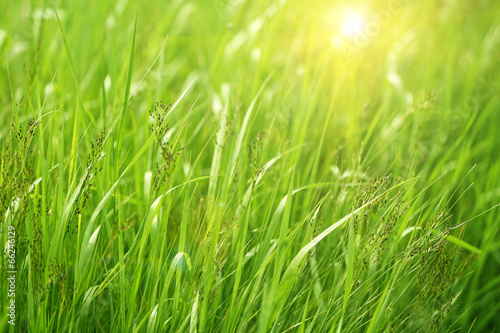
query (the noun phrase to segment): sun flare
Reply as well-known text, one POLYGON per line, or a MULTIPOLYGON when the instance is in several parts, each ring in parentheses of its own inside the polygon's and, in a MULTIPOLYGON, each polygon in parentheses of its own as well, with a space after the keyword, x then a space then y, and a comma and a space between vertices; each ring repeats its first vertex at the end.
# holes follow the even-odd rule
POLYGON ((354 37, 362 33, 365 26, 365 20, 362 14, 358 12, 348 12, 344 17, 342 21, 340 29, 343 35, 347 37, 354 37))

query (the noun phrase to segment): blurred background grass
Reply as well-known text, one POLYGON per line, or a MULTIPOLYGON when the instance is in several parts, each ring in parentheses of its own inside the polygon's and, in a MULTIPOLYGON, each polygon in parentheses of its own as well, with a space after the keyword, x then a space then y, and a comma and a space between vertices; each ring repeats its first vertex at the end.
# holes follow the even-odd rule
MULTIPOLYGON (((201 153, 195 174, 208 175, 213 153, 201 154, 217 128, 219 105, 224 99, 224 89, 229 89, 229 118, 240 124, 248 107, 266 78, 270 77, 257 104, 248 137, 266 131, 265 156, 271 158, 291 147, 300 146, 296 164, 297 186, 358 172, 367 179, 389 171, 406 178, 419 177, 415 193, 437 180, 418 200, 424 205, 446 198, 453 203, 460 199, 451 209, 453 223, 459 224, 486 211, 500 202, 500 119, 498 95, 500 88, 500 4, 495 0, 465 1, 369 1, 221 1, 24 1, 4 0, 0 6, 0 26, 1 72, 0 89, 2 136, 6 135, 16 104, 23 96, 32 115, 46 115, 57 122, 58 135, 42 137, 57 155, 60 151, 60 140, 68 140, 60 153, 70 157, 75 115, 80 108, 71 67, 55 14, 59 15, 73 58, 75 74, 90 124, 78 119, 78 141, 88 132, 97 135, 98 129, 109 128, 121 109, 125 87, 135 16, 137 12, 137 28, 130 102, 124 126, 122 155, 112 161, 127 165, 145 141, 148 136, 149 111, 155 101, 174 102, 192 80, 198 78, 190 96, 180 103, 186 112, 197 98, 184 140, 192 159, 201 153), (372 31, 364 31, 363 40, 342 36, 340 28, 344 14, 348 9, 364 13, 366 22, 382 22, 372 31)), ((483 251, 466 280, 467 286, 460 297, 463 304, 456 319, 463 329, 476 320, 473 331, 491 330, 500 325, 497 314, 500 310, 500 240, 497 234, 500 220, 497 210, 493 210, 469 222, 462 238, 483 251)), ((142 174, 154 165, 149 157, 134 166, 135 178, 129 180, 130 193, 142 190, 142 174)), ((148 202, 136 203, 130 203, 140 217, 147 209, 148 202)), ((80 146, 77 157, 83 163, 88 153, 80 146)), ((172 113, 171 123, 179 122, 186 114, 172 113)), ((105 188, 113 177, 108 173, 102 183, 105 188)), ((244 186, 234 190, 242 194, 244 186)))

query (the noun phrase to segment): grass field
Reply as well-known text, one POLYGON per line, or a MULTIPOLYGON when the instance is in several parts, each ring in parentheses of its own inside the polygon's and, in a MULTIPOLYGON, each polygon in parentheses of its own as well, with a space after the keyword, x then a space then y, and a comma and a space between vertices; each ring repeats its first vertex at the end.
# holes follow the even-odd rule
POLYGON ((500 3, 495 0, 342 1, 252 0, 95 1, 3 0, 0 6, 0 230, 4 252, 1 263, 0 297, 2 309, 0 332, 10 332, 491 332, 500 326, 500 53, 500 3))

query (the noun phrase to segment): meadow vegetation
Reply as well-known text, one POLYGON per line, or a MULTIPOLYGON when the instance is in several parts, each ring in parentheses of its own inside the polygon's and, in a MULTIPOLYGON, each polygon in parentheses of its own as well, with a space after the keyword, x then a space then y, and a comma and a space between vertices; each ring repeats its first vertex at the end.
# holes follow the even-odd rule
MULTIPOLYGON (((8 322, 10 280, 0 279, 1 331, 58 332, 422 332, 489 332, 500 326, 500 214, 500 104, 500 5, 496 0, 462 1, 355 1, 295 0, 255 1, 245 0, 101 1, 3 0, 0 11, 0 232, 4 249, 11 230, 15 230, 15 326, 8 322), (339 32, 345 10, 364 11, 367 24, 353 36, 339 32)), ((1 265, 3 278, 9 270, 9 252, 4 251, 1 265)))

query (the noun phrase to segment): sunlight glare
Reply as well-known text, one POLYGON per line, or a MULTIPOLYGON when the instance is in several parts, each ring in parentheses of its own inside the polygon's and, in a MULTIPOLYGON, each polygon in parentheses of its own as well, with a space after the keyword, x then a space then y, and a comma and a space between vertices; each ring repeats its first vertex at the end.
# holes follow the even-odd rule
POLYGON ((360 13, 356 12, 351 12, 346 14, 341 25, 341 31, 344 36, 349 37, 354 37, 362 33, 365 25, 365 21, 363 17, 360 13))

